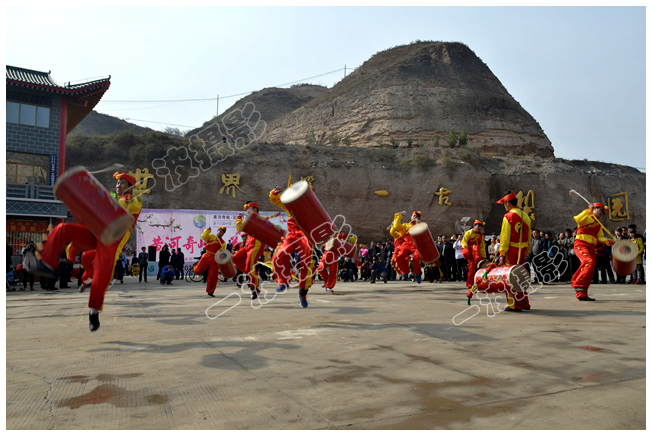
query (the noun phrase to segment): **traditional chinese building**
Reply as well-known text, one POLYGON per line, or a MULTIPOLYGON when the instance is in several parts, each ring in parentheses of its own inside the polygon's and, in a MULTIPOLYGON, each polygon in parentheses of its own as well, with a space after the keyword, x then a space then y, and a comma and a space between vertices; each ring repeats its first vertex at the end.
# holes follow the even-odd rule
POLYGON ((69 216, 65 205, 53 196, 53 185, 65 169, 66 135, 89 114, 98 103, 110 85, 110 77, 76 84, 55 82, 48 72, 42 72, 6 65, 6 178, 7 184, 6 197, 6 230, 15 253, 20 252, 21 246, 30 240, 40 243, 47 226, 69 216))

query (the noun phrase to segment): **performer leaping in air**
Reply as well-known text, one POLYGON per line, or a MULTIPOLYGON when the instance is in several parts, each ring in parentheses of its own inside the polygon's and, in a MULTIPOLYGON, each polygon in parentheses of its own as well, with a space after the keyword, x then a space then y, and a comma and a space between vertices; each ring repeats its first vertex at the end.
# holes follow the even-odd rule
POLYGON ((90 230, 82 224, 64 223, 57 225, 50 233, 43 249, 40 253, 41 259, 37 260, 33 255, 24 262, 26 269, 30 272, 49 277, 56 277, 59 266, 59 255, 69 242, 76 244, 89 250, 96 250, 96 255, 94 261, 94 270, 89 299, 89 327, 92 332, 100 328, 99 313, 103 307, 104 297, 114 275, 115 264, 130 236, 142 208, 142 198, 139 190, 135 188, 136 182, 135 178, 127 173, 120 173, 116 172, 113 177, 117 179, 115 191, 118 201, 135 219, 130 229, 119 239, 110 245, 106 245, 96 238, 90 230))
POLYGON ((409 268, 409 257, 412 253, 412 268, 417 283, 421 284, 421 258, 409 232, 409 229, 420 221, 421 215, 421 211, 413 211, 410 223, 401 223, 403 215, 402 213, 396 213, 394 218, 393 227, 397 232, 405 238, 405 239, 400 249, 396 248, 397 255, 396 256, 396 268, 406 279, 409 268))
POLYGON ((276 250, 272 259, 275 278, 278 284, 276 291, 282 293, 288 289, 291 279, 291 258, 295 251, 299 253, 299 295, 301 308, 308 308, 307 294, 313 283, 315 271, 315 261, 313 257, 312 245, 301 229, 296 220, 289 212, 280 199, 283 188, 277 187, 270 192, 269 196, 270 202, 284 210, 289 216, 287 227, 288 232, 281 244, 276 250))

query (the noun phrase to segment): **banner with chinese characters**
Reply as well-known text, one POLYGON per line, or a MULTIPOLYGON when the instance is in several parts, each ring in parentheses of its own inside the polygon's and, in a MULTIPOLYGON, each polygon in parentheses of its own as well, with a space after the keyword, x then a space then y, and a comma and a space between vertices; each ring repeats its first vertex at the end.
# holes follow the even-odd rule
POLYGON ((48 223, 44 221, 18 220, 6 220, 6 232, 20 232, 41 233, 45 233, 47 230, 48 223))
MULTIPOLYGON (((178 210, 150 209, 142 209, 141 213, 136 224, 137 240, 137 251, 141 252, 141 247, 156 246, 158 253, 166 243, 170 250, 180 248, 184 254, 185 262, 190 263, 196 261, 195 257, 199 257, 205 242, 201 239, 201 235, 206 228, 211 227, 211 233, 216 234, 218 227, 224 226, 228 229, 223 237, 224 241, 233 245, 242 241, 240 233, 236 231, 236 217, 246 212, 232 211, 178 210)), ((268 217, 271 223, 287 230, 287 215, 283 212, 260 212, 261 216, 268 217)))

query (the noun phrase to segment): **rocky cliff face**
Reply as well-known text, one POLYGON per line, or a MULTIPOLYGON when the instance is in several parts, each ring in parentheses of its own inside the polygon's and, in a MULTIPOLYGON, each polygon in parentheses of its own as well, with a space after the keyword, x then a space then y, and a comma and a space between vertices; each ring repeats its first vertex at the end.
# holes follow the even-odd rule
POLYGON ((319 144, 326 144, 330 134, 349 135, 354 146, 371 147, 381 143, 388 144, 391 137, 404 142, 409 135, 415 140, 422 138, 431 144, 435 131, 439 134, 443 144, 450 128, 458 135, 463 127, 467 133, 469 146, 490 154, 531 154, 551 158, 554 154, 551 143, 535 119, 513 98, 487 66, 466 46, 460 43, 422 42, 394 48, 377 54, 336 85, 301 108, 268 124, 265 141, 293 144, 305 144, 305 136, 313 131, 319 144))
MULTIPOLYGON (((506 190, 534 192, 534 226, 542 230, 559 231, 575 227, 573 217, 587 206, 582 200, 567 193, 573 188, 592 201, 607 202, 607 197, 624 192, 628 194, 630 220, 615 223, 603 218, 603 223, 612 230, 617 226, 637 223, 642 231, 645 225, 645 175, 634 168, 611 164, 550 158, 509 156, 490 159, 479 157, 472 161, 476 166, 461 160, 460 153, 439 149, 367 149, 345 147, 281 145, 251 145, 171 192, 165 190, 165 179, 158 177, 152 195, 145 196, 144 207, 169 209, 241 210, 245 200, 259 201, 262 210, 275 211, 276 207, 267 201, 269 192, 275 185, 286 186, 289 173, 297 180, 301 177, 314 177, 315 193, 331 216, 343 215, 356 233, 365 241, 389 238, 387 228, 395 212, 420 210, 424 221, 430 224, 432 234, 451 234, 459 230, 455 224, 464 216, 487 221, 486 233, 499 232, 504 208, 496 202, 506 190), (219 192, 222 185, 222 174, 241 174, 240 187, 245 193, 236 190, 236 198, 219 192), (451 206, 439 205, 438 193, 443 188, 451 191, 447 196, 451 206), (390 194, 383 198, 374 193, 379 190, 387 190, 390 194), (447 166, 436 162, 447 162, 447 166)), ((114 186, 109 175, 101 175, 107 186, 114 186)))

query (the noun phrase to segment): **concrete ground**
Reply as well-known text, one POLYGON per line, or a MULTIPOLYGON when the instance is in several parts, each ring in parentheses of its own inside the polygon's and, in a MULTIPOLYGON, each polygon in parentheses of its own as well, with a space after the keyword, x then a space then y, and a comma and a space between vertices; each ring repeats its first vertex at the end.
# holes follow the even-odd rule
POLYGON ((544 285, 531 296, 532 311, 519 313, 486 311, 488 306, 468 307, 462 283, 337 283, 335 295, 326 294, 318 281, 308 295, 310 308, 300 309, 296 289, 275 297, 272 288, 266 304, 254 310, 245 294, 240 303, 237 287, 221 283, 213 300, 206 296, 203 284, 179 282, 164 287, 152 280, 147 285, 129 277, 108 291, 99 332, 88 332, 87 293, 79 294, 76 289, 6 293, 6 429, 645 429, 645 301, 645 285, 593 285, 590 292, 597 302, 578 302, 568 284, 544 285))

